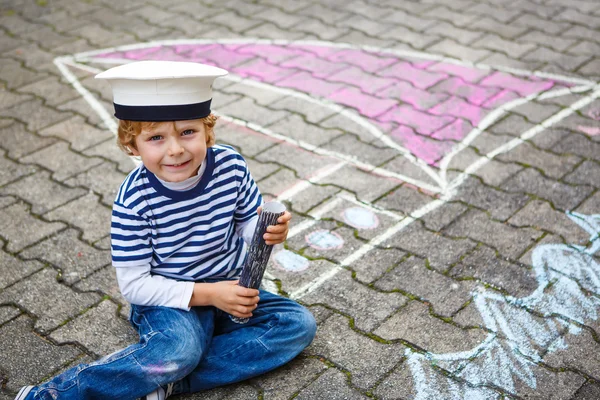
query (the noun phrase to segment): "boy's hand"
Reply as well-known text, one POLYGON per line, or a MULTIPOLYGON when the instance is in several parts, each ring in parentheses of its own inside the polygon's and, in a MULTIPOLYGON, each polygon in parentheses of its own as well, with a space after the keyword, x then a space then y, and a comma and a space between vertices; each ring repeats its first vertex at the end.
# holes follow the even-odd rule
POLYGON ((225 312, 240 318, 248 318, 252 316, 252 311, 256 308, 259 301, 259 291, 255 289, 245 288, 238 285, 238 281, 221 281, 212 284, 211 297, 211 304, 225 312))
MULTIPOLYGON (((263 237, 267 245, 272 245, 282 243, 286 240, 288 234, 289 228, 289 222, 293 216, 286 210, 282 216, 277 219, 278 225, 272 225, 268 226, 266 232, 263 237)), ((258 213, 262 212, 262 207, 258 207, 258 213)))

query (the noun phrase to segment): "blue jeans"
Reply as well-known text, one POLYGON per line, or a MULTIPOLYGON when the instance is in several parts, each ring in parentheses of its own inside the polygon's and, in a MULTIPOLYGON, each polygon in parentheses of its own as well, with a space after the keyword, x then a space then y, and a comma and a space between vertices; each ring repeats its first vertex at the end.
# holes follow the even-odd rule
POLYGON ((177 382, 177 392, 196 392, 244 380, 270 371, 290 361, 312 342, 316 331, 316 323, 311 313, 296 302, 261 290, 259 303, 248 323, 238 324, 231 321, 229 315, 213 307, 194 307, 189 311, 163 307, 132 305, 131 322, 140 335, 140 342, 89 364, 83 364, 70 369, 36 388, 34 399, 115 399, 132 400, 152 392, 160 385, 177 382))

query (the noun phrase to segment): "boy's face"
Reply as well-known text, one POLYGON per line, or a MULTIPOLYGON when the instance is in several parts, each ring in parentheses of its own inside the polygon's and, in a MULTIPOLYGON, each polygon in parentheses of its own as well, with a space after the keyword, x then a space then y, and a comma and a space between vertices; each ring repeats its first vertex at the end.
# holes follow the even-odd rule
POLYGON ((140 156, 145 167, 163 181, 172 182, 180 182, 197 174, 198 170, 205 158, 207 150, 205 126, 201 120, 187 120, 181 121, 158 123, 153 128, 143 127, 141 133, 135 137, 136 148, 131 150, 134 155, 140 156))

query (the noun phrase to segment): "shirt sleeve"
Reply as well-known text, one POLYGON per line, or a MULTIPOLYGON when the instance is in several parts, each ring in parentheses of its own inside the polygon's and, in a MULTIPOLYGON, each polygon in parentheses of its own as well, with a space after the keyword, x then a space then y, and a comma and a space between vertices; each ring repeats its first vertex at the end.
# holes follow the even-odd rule
POLYGON ((242 222, 236 224, 236 230, 237 234, 243 238, 244 242, 248 245, 250 245, 257 225, 258 219, 258 215, 255 215, 254 217, 246 221, 242 222))
POLYGON ((149 266, 122 268, 116 268, 117 281, 122 294, 126 300, 133 304, 147 306, 161 306, 181 309, 190 311, 189 303, 193 294, 194 282, 180 281, 156 275, 150 275, 150 264, 149 266))
POLYGON ((118 267, 132 267, 149 265, 152 259, 153 253, 151 242, 151 222, 143 218, 130 208, 115 202, 113 206, 111 222, 111 253, 113 266, 118 267))

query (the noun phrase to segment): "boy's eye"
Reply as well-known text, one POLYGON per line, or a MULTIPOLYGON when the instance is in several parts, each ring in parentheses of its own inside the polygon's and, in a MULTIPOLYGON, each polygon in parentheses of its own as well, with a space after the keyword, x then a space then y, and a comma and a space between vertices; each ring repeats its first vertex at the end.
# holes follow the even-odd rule
POLYGON ((183 130, 182 135, 189 135, 194 133, 194 130, 192 129, 188 129, 184 131, 183 130))
POLYGON ((161 140, 162 138, 162 136, 160 135, 155 135, 151 137, 148 139, 151 141, 161 140))

